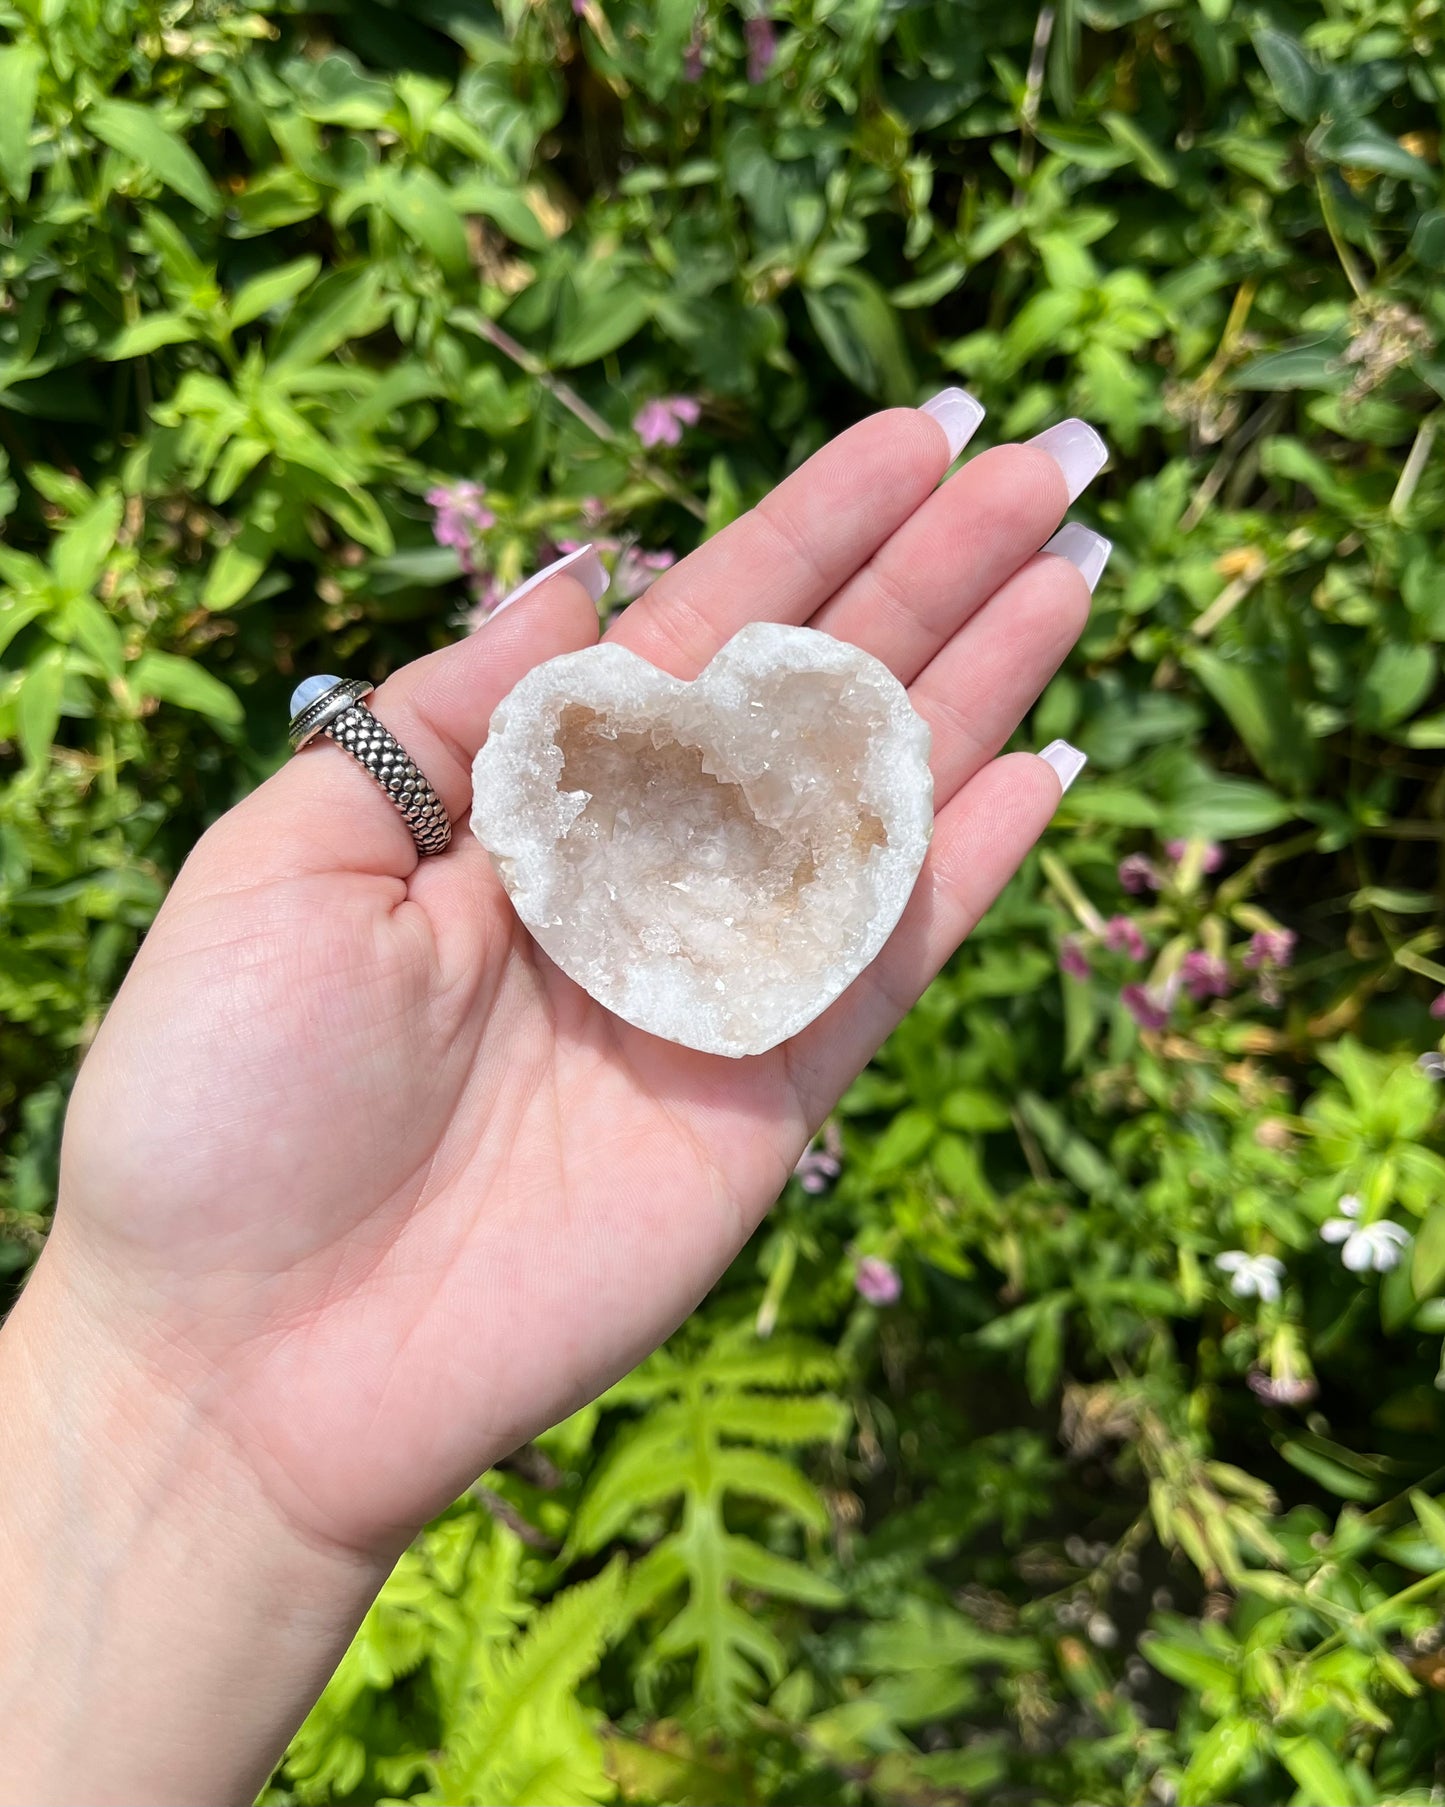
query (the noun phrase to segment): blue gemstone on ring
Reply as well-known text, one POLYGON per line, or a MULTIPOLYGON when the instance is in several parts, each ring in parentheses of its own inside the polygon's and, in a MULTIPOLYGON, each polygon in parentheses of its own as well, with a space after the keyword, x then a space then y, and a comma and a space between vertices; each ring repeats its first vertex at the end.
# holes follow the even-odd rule
POLYGON ((341 679, 333 675, 321 674, 306 678, 293 691, 290 701, 291 714, 293 718, 340 683, 341 679))

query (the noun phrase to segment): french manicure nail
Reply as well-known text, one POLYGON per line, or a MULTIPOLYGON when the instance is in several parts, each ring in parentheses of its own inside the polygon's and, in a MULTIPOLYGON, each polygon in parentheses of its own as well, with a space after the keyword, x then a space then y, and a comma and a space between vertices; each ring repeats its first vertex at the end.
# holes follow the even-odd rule
POLYGON ((1062 793, 1067 791, 1087 763, 1087 756, 1065 740, 1056 739, 1040 751, 1039 757, 1051 766, 1059 780, 1062 793))
POLYGON ((1073 503, 1108 461, 1108 448, 1101 436, 1084 420, 1073 418, 1057 424, 1034 436, 1030 442, 1048 452, 1059 466, 1068 485, 1068 500, 1073 503))
POLYGON ((1042 546, 1042 551, 1064 558, 1081 572, 1092 595, 1112 553, 1112 542, 1106 537, 1079 523, 1066 523, 1042 546))
POLYGON ((536 573, 502 599, 491 612, 490 619, 512 604, 520 600, 554 576, 568 570, 586 589, 594 602, 598 602, 609 587, 610 578, 593 545, 589 543, 554 561, 536 573))
POLYGON ((951 387, 940 392, 922 405, 919 411, 931 416, 943 427, 948 441, 950 462, 956 458, 972 437, 985 416, 985 408, 963 388, 951 387))

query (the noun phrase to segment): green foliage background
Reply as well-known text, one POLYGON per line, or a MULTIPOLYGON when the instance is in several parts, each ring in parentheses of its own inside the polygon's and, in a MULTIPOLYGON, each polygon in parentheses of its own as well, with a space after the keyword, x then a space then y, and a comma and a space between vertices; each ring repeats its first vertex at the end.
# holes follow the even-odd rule
POLYGON ((132 0, 0 0, 0 1121, 6 1145, 0 1258, 18 1278, 44 1236, 67 1080, 173 870, 203 825, 278 763, 292 675, 318 666, 377 674, 456 633, 469 601, 457 555, 432 543, 428 488, 465 478, 488 486, 487 570, 509 585, 555 540, 600 530, 682 552, 863 410, 966 381, 1004 439, 1077 411, 1102 427, 1116 456, 1078 511, 1117 542, 1084 645, 1026 725, 1025 745, 1068 734, 1092 759, 1039 855, 843 1104, 840 1178, 818 1197, 796 1184, 688 1330, 611 1394, 485 1478, 407 1555, 269 1790, 273 1802, 1422 1802, 1437 1798, 1445 1659, 1435 1654, 1445 1548, 1443 1095, 1431 1069, 1445 822, 1441 410, 1445 36, 1436 0, 1152 6, 1129 0, 792 0, 764 18, 718 0, 359 0, 327 9, 132 0), (1408 1258, 1384 1276, 1349 1271, 1318 1232, 1348 1192, 1414 1233, 1408 1258), (1176 997, 1164 1029, 1141 1032, 1119 995, 1130 980, 1164 994, 1190 950, 1228 962, 1229 997, 1176 997), (646 400, 682 393, 703 403, 681 446, 643 451, 629 423, 646 400), (1231 1249, 1282 1263, 1280 1297, 1241 1296, 1214 1258, 1231 1249), (870 1306, 853 1284, 866 1255, 897 1268, 901 1300, 870 1306), (1245 965, 1254 935, 1299 935, 1287 973, 1245 965), (1151 949, 1144 965, 1104 945, 1112 916, 1132 914, 1151 949), (1160 888, 1128 895, 1115 868, 1131 852, 1155 863, 1160 888), (1065 936, 1092 971, 1060 975, 1065 936))

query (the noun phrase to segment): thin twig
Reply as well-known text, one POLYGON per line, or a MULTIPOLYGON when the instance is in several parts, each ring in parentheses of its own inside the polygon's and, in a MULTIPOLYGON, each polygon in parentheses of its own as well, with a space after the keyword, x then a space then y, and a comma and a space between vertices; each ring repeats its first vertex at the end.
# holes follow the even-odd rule
POLYGON ((1024 97, 1020 113, 1020 146, 1017 177, 1012 202, 1016 208, 1023 202, 1023 186, 1032 172, 1036 148, 1035 128, 1041 101, 1048 49, 1055 20, 1055 6, 1046 3, 1040 10, 1036 23, 1027 73, 1024 97))
POLYGON ((1245 450, 1269 428, 1282 411, 1278 397, 1271 397, 1230 434, 1221 449, 1218 457, 1203 481, 1180 521, 1180 531, 1187 534, 1200 522, 1245 450))
MULTIPOLYGON (((553 375, 539 358, 484 315, 474 310, 452 316, 455 322, 470 329, 517 365, 602 442, 610 446, 618 444, 618 436, 607 421, 588 405, 569 384, 553 375)), ((647 459, 633 457, 629 461, 630 467, 646 478, 700 521, 706 521, 706 508, 667 472, 647 459)))
POLYGON ((1429 457, 1438 430, 1439 410, 1435 410, 1421 422, 1403 466, 1389 505, 1389 517, 1398 524, 1402 522, 1429 457))

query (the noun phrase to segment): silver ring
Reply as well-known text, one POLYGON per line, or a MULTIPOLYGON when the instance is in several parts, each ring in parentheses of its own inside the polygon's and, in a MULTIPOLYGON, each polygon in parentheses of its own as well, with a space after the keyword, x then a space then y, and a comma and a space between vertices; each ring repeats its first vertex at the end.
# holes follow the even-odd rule
POLYGON ((375 686, 361 679, 344 680, 325 674, 305 680, 293 693, 289 738, 293 751, 299 751, 323 733, 350 754, 372 777, 401 814, 410 831, 419 856, 441 853, 449 844, 453 830, 447 810, 416 764, 362 700, 375 686))

